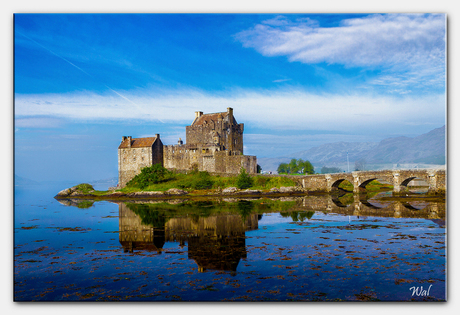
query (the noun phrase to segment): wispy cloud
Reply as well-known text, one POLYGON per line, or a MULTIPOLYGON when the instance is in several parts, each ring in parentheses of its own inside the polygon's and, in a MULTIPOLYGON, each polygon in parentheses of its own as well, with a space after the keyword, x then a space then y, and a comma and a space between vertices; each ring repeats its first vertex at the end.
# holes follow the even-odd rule
MULTIPOLYGON (((18 128, 57 128, 63 125, 63 123, 60 118, 46 117, 28 117, 24 118, 20 118, 15 120, 15 127, 18 128)), ((15 130, 19 132, 19 129, 15 130)))
POLYGON ((271 82, 277 83, 289 81, 292 79, 276 79, 278 80, 274 80, 271 82))
POLYGON ((17 95, 15 101, 15 114, 18 119, 41 116, 79 120, 104 121, 140 120, 145 121, 160 121, 170 123, 188 122, 193 120, 194 112, 199 110, 208 113, 225 111, 227 107, 233 107, 238 121, 251 124, 253 127, 283 130, 334 130, 343 131, 355 129, 383 127, 402 126, 408 122, 442 124, 445 118, 445 99, 443 94, 419 97, 413 96, 396 97, 373 95, 312 94, 301 89, 286 88, 275 90, 240 90, 224 95, 217 95, 197 90, 173 91, 159 95, 154 94, 124 91, 125 95, 137 105, 111 94, 105 95, 86 93, 27 95, 17 95))
POLYGON ((445 14, 430 15, 416 14, 394 14, 382 15, 376 14, 362 18, 344 19, 338 27, 321 27, 318 22, 307 19, 292 21, 282 17, 265 21, 235 35, 244 47, 253 48, 265 56, 287 56, 290 62, 298 61, 304 63, 315 64, 324 62, 330 64, 339 64, 348 67, 366 67, 382 70, 382 75, 375 79, 371 80, 371 84, 384 85, 407 86, 413 84, 420 84, 428 86, 442 86, 445 81, 445 14))

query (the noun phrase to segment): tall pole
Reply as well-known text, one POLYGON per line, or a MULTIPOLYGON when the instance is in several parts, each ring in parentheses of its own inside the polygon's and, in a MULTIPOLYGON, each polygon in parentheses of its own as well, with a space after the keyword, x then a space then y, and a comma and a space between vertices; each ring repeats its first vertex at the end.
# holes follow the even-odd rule
POLYGON ((349 174, 349 164, 348 151, 347 152, 347 160, 348 172, 349 174))

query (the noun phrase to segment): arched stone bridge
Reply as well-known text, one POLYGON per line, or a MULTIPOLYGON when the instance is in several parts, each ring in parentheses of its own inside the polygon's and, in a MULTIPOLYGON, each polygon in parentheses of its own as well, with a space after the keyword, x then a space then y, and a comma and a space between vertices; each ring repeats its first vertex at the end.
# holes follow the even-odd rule
POLYGON ((325 191, 330 192, 337 187, 345 180, 349 181, 354 187, 353 192, 358 194, 361 189, 366 189, 366 185, 375 180, 383 180, 393 185, 393 192, 399 193, 406 189, 409 182, 416 178, 424 180, 429 186, 429 193, 440 193, 445 192, 445 170, 438 170, 427 169, 423 170, 391 170, 369 171, 358 171, 350 173, 323 174, 300 176, 289 176, 300 182, 303 188, 314 191, 325 191))

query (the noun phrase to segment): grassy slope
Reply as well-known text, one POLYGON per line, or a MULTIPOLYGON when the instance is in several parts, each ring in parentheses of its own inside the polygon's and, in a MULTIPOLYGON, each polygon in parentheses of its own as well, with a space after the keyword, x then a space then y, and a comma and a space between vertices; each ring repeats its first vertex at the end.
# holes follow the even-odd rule
MULTIPOLYGON (((166 191, 172 188, 177 188, 182 189, 192 194, 200 194, 237 186, 237 176, 226 177, 216 176, 205 177, 211 182, 210 186, 200 189, 195 189, 196 183, 203 179, 200 174, 194 173, 188 174, 176 173, 173 174, 164 181, 160 183, 148 186, 144 189, 133 187, 127 187, 117 190, 124 193, 143 191, 166 191)), ((296 185, 294 181, 285 177, 268 177, 259 175, 253 177, 253 184, 250 189, 265 191, 267 191, 274 187, 279 188, 283 186, 287 187, 296 185)), ((391 190, 393 186, 373 181, 367 185, 366 189, 370 191, 391 190)), ((106 195, 109 191, 94 191, 92 186, 88 184, 81 184, 77 186, 82 193, 89 193, 100 196, 106 195)), ((347 181, 343 181, 339 187, 345 190, 353 191, 353 185, 347 181)))

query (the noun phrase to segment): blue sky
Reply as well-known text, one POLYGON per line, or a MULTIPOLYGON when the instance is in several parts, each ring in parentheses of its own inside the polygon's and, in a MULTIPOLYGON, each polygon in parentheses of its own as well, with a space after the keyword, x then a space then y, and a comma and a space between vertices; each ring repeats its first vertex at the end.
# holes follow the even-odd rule
POLYGON ((195 111, 220 112, 231 106, 238 121, 245 124, 245 153, 262 157, 277 157, 330 142, 345 141, 377 141, 394 136, 415 136, 445 125, 446 118, 445 69, 446 35, 444 14, 386 14, 130 14, 16 14, 14 19, 15 171, 17 175, 37 180, 64 180, 87 181, 117 176, 117 147, 123 135, 138 137, 149 136, 159 133, 164 144, 174 144, 180 136, 185 139, 185 127, 193 121, 195 111))

